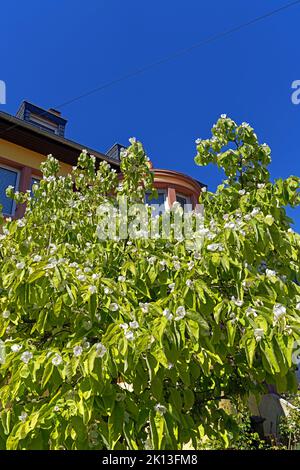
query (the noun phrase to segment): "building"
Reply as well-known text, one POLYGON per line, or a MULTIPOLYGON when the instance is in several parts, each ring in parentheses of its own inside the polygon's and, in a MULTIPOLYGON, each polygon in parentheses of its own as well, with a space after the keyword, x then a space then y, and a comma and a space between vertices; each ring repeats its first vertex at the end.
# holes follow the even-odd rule
MULTIPOLYGON (((119 172, 120 168, 120 152, 123 147, 119 144, 115 144, 105 153, 97 151, 86 146, 70 140, 65 137, 65 132, 67 120, 62 117, 60 112, 54 109, 46 110, 27 101, 23 101, 15 116, 0 111, 0 203, 3 207, 3 212, 5 216, 20 217, 24 214, 24 207, 15 207, 15 203, 6 197, 5 190, 10 184, 17 190, 22 192, 31 189, 33 183, 41 178, 40 165, 50 153, 61 162, 61 174, 66 174, 71 171, 72 166, 76 165, 78 156, 83 148, 96 157, 97 162, 106 161, 119 172)), ((180 204, 190 204, 193 208, 197 204, 203 184, 184 174, 170 170, 158 169, 154 168, 154 184, 158 191, 158 200, 152 202, 163 204, 170 208, 176 199, 180 204)))

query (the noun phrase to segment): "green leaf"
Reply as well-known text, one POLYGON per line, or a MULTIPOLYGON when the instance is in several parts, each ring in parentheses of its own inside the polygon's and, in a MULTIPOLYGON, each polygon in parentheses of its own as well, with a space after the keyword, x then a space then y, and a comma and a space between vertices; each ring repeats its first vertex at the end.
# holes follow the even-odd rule
POLYGON ((193 404, 194 404, 195 398, 193 391, 189 389, 185 389, 183 393, 184 397, 184 407, 185 411, 187 411, 192 408, 193 404))
POLYGON ((28 279, 28 283, 32 283, 38 279, 46 275, 44 270, 36 270, 38 271, 34 271, 29 275, 28 279))
POLYGON ((251 339, 251 337, 245 340, 245 349, 247 360, 249 366, 252 367, 255 354, 256 347, 257 343, 256 339, 253 337, 251 339))

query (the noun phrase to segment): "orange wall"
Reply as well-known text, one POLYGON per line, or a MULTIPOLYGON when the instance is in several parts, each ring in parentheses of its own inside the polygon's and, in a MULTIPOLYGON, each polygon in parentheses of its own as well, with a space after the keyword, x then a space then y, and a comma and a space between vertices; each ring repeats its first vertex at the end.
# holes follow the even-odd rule
MULTIPOLYGON (((33 169, 39 170, 41 163, 45 160, 46 156, 27 149, 7 141, 0 139, 0 157, 1 157, 12 162, 12 167, 14 162, 20 166, 29 167, 33 169)), ((61 169, 60 174, 64 175, 71 171, 71 166, 61 162, 61 169)))
MULTIPOLYGON (((32 176, 40 176, 40 171, 39 171, 41 163, 46 160, 46 156, 27 149, 7 141, 0 139, 0 163, 18 169, 20 173, 19 191, 24 192, 31 188, 31 180, 32 176)), ((59 175, 65 175, 70 172, 72 168, 71 166, 61 162, 61 164, 59 175)), ((25 209, 24 205, 17 207, 14 216, 18 218, 24 214, 25 209)))

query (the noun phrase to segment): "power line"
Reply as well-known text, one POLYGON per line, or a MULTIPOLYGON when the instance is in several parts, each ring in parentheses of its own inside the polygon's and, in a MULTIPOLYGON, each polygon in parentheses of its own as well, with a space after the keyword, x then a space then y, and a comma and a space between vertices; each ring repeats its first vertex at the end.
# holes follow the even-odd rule
MULTIPOLYGON (((191 46, 185 49, 180 50, 174 53, 134 71, 128 73, 115 79, 105 83, 93 89, 66 101, 56 106, 55 109, 60 109, 74 102, 96 93, 128 79, 141 74, 149 70, 166 63, 191 52, 196 49, 201 47, 237 32, 245 28, 294 6, 300 3, 300 0, 296 0, 264 14, 246 22, 240 24, 234 27, 211 36, 202 41, 191 46)), ((18 126, 18 124, 15 124, 0 132, 0 135, 18 126)), ((45 113, 41 113, 40 117, 47 113, 46 110, 45 113)))
POLYGON ((114 85, 122 81, 143 73, 155 67, 171 61, 207 44, 211 43, 236 32, 255 23, 260 21, 300 3, 300 0, 297 0, 293 2, 255 18, 247 22, 241 24, 226 31, 218 33, 217 34, 206 39, 187 48, 176 52, 159 60, 154 62, 111 81, 103 84, 74 98, 64 102, 57 108, 61 108, 97 92, 114 85))

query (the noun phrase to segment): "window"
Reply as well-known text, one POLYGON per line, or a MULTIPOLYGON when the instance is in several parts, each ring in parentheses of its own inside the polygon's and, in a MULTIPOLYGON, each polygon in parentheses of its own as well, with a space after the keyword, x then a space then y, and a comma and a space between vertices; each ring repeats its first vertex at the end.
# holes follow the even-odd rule
POLYGON ((146 198, 145 196, 146 201, 145 202, 151 206, 161 206, 156 208, 159 211, 156 213, 160 214, 164 212, 166 207, 167 198, 166 195, 166 191, 164 191, 160 190, 159 192, 158 190, 158 196, 159 197, 150 199, 151 195, 151 193, 146 193, 146 198))
POLYGON ((176 194, 176 200, 181 206, 184 209, 188 212, 192 210, 191 200, 190 197, 180 194, 176 194))
POLYGON ((14 215, 16 205, 14 201, 6 196, 6 188, 11 185, 18 191, 19 179, 20 174, 18 170, 2 165, 0 167, 0 204, 3 206, 2 209, 3 214, 8 215, 14 215))
POLYGON ((59 134, 58 130, 58 126, 39 116, 32 114, 31 113, 29 122, 40 127, 40 128, 51 132, 55 134, 59 134))

